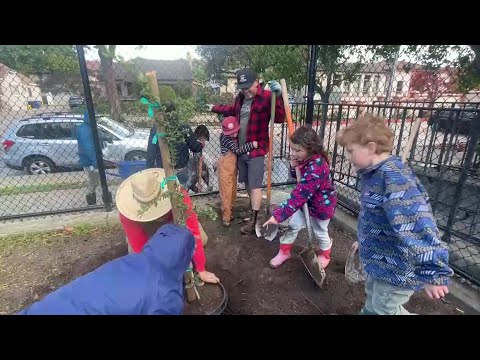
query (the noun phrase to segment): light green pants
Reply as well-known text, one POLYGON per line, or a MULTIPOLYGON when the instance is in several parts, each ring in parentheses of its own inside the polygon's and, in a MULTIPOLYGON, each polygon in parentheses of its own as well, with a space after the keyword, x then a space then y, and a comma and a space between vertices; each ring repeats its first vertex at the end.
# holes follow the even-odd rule
POLYGON ((402 306, 408 302, 414 291, 398 287, 381 280, 373 278, 372 276, 368 276, 365 285, 365 289, 367 296, 366 302, 359 315, 412 315, 402 306))

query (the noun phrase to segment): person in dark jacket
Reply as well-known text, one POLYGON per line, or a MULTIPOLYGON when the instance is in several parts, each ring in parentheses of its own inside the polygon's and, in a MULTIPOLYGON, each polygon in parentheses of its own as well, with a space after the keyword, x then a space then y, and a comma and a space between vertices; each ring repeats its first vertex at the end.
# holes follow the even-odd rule
MULTIPOLYGON (((211 191, 212 187, 209 184, 209 173, 208 166, 203 155, 203 149, 201 152, 195 153, 189 158, 187 166, 181 173, 176 175, 180 178, 186 178, 187 180, 185 186, 186 189, 197 193, 201 191, 211 191), (201 178, 203 179, 202 185, 206 184, 206 187, 197 186, 199 183, 199 171, 200 161, 202 164, 201 178)), ((201 124, 202 125, 197 126, 193 134, 205 145, 205 142, 210 140, 209 131, 205 125, 201 124)))
MULTIPOLYGON (((209 133, 207 128, 203 125, 198 126, 193 133, 190 126, 186 124, 180 126, 179 131, 183 132, 185 141, 177 144, 175 151, 175 172, 181 185, 187 189, 191 188, 196 185, 196 183, 191 186, 186 186, 189 181, 189 173, 186 168, 189 165, 190 151, 194 154, 200 154, 205 146, 205 142, 209 140, 209 133)), ((150 131, 147 147, 147 151, 146 168, 163 168, 163 162, 159 148, 157 143, 153 144, 153 139, 157 131, 156 125, 153 125, 150 131)), ((175 110, 175 105, 171 102, 166 103, 166 111, 167 113, 175 110)))
MULTIPOLYGON (((189 152, 198 153, 202 151, 205 144, 197 138, 189 125, 185 124, 180 126, 179 130, 185 134, 185 142, 177 144, 176 149, 175 168, 177 171, 186 167, 188 163, 189 156, 189 152)), ((147 168, 152 168, 154 167, 163 168, 163 162, 158 144, 153 144, 153 139, 157 131, 156 125, 151 127, 147 148, 147 168)))
POLYGON ((97 162, 92 132, 87 111, 85 111, 83 123, 77 127, 76 134, 78 146, 79 163, 83 168, 88 177, 87 186, 87 193, 86 197, 88 205, 96 205, 96 189, 100 182, 97 166, 97 162))
POLYGON ((22 310, 16 315, 179 315, 183 313, 184 305, 183 276, 188 267, 194 253, 195 241, 191 232, 183 226, 171 224, 167 224, 159 228, 153 236, 138 254, 130 254, 109 262, 95 270, 79 278, 51 293, 41 300, 22 310))

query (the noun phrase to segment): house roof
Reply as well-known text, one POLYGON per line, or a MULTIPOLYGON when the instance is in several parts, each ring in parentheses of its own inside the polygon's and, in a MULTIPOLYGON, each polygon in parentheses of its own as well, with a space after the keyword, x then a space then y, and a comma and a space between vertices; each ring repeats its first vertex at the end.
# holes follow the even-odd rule
MULTIPOLYGON (((190 63, 186 59, 170 60, 157 60, 138 58, 136 58, 128 62, 134 64, 134 68, 143 72, 152 71, 156 71, 159 82, 166 81, 192 81, 193 77, 190 63)), ((114 63, 114 68, 115 77, 117 80, 132 81, 132 75, 124 65, 120 63, 114 63)), ((87 61, 87 68, 91 71, 100 70, 100 61, 87 61)))
POLYGON ((35 84, 35 81, 29 76, 28 76, 16 71, 1 63, 0 64, 0 79, 2 79, 10 72, 14 72, 20 79, 23 84, 28 85, 35 84))
POLYGON ((190 64, 187 60, 183 59, 175 60, 154 60, 137 58, 135 59, 138 66, 144 72, 153 70, 157 72, 157 76, 159 80, 191 81, 193 78, 192 72, 190 64))
POLYGON ((5 76, 10 70, 7 66, 1 63, 0 64, 0 78, 6 77, 5 76))

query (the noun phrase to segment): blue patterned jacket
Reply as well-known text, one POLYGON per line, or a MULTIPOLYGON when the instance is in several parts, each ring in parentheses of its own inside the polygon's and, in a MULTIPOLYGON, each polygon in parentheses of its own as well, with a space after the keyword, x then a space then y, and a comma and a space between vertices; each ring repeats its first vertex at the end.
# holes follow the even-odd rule
POLYGON ((447 285, 449 276, 453 276, 453 272, 448 265, 448 251, 439 240, 439 234, 426 191, 411 169, 404 165, 398 157, 392 156, 386 160, 365 170, 360 171, 361 181, 361 209, 358 226, 360 258, 365 267, 365 271, 371 276, 399 287, 414 290, 419 290, 423 288, 424 284, 447 285))

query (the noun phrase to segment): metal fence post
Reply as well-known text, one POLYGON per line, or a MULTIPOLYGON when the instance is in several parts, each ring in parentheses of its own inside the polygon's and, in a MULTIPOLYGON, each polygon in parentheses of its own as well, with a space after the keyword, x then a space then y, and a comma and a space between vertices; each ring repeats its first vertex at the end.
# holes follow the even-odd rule
POLYGON ((76 45, 76 48, 78 57, 81 76, 84 90, 85 98, 89 119, 92 131, 94 145, 95 149, 100 180, 102 191, 102 199, 104 203, 106 212, 112 211, 112 196, 108 189, 105 170, 100 142, 98 132, 90 86, 87 69, 83 45, 76 45))
POLYGON ((305 124, 308 127, 312 127, 313 119, 314 103, 314 99, 316 80, 316 73, 317 51, 317 45, 311 45, 310 48, 309 64, 308 73, 308 85, 307 102, 307 106, 305 124))
POLYGON ((450 210, 447 222, 446 227, 442 240, 449 242, 451 241, 451 234, 456 211, 461 199, 462 192, 469 174, 472 169, 473 160, 476 152, 476 148, 478 143, 480 139, 480 115, 477 116, 472 122, 470 129, 470 136, 471 136, 467 150, 466 156, 462 168, 460 177, 456 187, 454 196, 455 202, 450 208, 450 210))

